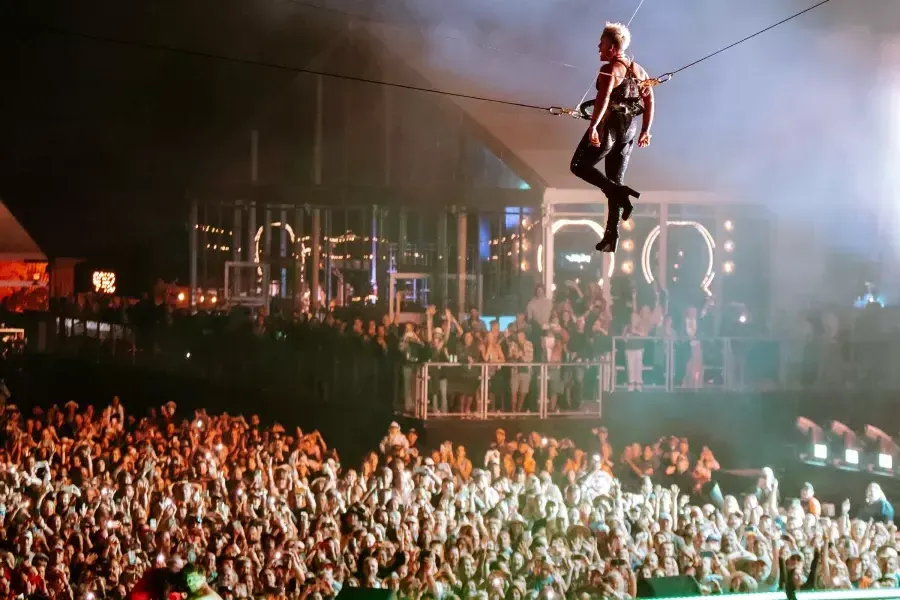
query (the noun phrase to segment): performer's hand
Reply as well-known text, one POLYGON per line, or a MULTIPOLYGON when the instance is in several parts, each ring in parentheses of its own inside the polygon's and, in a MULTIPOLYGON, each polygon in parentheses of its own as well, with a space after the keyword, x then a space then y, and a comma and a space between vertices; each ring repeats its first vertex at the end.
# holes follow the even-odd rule
POLYGON ((600 136, 597 128, 592 128, 590 132, 590 141, 592 145, 596 147, 600 145, 600 136))
POLYGON ((641 149, 650 145, 651 136, 649 132, 642 132, 640 135, 638 145, 641 149))

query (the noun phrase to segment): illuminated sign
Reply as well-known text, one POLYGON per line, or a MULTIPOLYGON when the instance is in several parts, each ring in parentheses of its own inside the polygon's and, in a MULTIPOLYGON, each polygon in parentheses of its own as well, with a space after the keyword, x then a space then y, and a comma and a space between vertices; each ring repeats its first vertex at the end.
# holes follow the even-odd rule
POLYGON ((569 262, 579 264, 590 263, 592 259, 591 255, 585 254, 566 254, 565 259, 569 262))
POLYGON ((100 271, 94 271, 92 277, 92 282, 95 292, 106 294, 114 294, 116 290, 116 276, 114 272, 100 271))

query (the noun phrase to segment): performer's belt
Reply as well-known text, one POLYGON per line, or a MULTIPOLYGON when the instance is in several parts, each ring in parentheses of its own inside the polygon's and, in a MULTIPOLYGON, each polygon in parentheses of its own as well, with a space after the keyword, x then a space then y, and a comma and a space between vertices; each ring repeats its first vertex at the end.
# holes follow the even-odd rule
POLYGON ((609 105, 609 110, 622 116, 631 118, 643 114, 644 108, 640 102, 631 103, 613 104, 609 105))

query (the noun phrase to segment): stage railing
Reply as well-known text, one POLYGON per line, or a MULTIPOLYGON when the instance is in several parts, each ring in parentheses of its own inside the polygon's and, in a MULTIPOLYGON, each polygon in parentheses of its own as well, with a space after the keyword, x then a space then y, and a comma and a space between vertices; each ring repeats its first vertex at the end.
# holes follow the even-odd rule
MULTIPOLYGON (((900 339, 838 341, 753 338, 746 337, 672 338, 655 337, 637 338, 613 337, 605 348, 612 350, 593 362, 565 362, 558 368, 538 361, 529 366, 530 377, 518 376, 515 385, 529 389, 525 402, 490 402, 478 409, 467 406, 466 415, 536 414, 545 408, 536 395, 537 386, 559 388, 556 407, 562 412, 584 410, 578 400, 595 389, 610 392, 634 390, 670 392, 682 391, 761 392, 780 390, 900 390, 900 369, 893 368, 900 360, 900 339), (603 372, 599 386, 593 382, 603 372)), ((309 378, 320 380, 327 370, 332 376, 320 386, 326 396, 349 380, 395 381, 390 401, 399 412, 414 413, 417 399, 428 393, 439 398, 421 413, 462 414, 453 406, 442 407, 445 395, 449 405, 463 387, 474 385, 462 376, 435 378, 434 372, 460 370, 467 367, 456 363, 429 363, 427 375, 429 390, 418 393, 417 381, 422 363, 404 363, 398 348, 389 347, 376 353, 345 335, 312 331, 303 339, 273 334, 237 339, 229 333, 210 333, 188 326, 143 329, 95 318, 53 318, 46 352, 98 362, 145 365, 181 371, 199 372, 226 379, 239 375, 248 382, 259 379, 300 385, 306 380, 295 373, 313 370, 309 378), (308 368, 313 363, 324 368, 308 368)), ((489 387, 479 397, 512 398, 512 381, 505 373, 516 366, 508 364, 477 367, 488 372, 477 377, 489 387)), ((553 402, 547 402, 547 410, 555 414, 553 402)), ((543 390, 541 400, 553 400, 543 390)))
POLYGON ((604 361, 548 363, 424 363, 404 368, 404 413, 424 420, 431 418, 454 418, 485 419, 536 416, 543 418, 588 416, 601 417, 603 396, 609 389, 612 381, 612 366, 609 360, 604 361))

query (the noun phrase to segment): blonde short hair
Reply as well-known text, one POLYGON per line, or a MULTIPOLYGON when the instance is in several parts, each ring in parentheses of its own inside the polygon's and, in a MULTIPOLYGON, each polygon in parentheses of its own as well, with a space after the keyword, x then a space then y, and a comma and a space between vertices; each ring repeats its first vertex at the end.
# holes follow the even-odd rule
POLYGON ((621 23, 614 23, 608 22, 605 27, 600 38, 607 37, 619 50, 624 51, 628 49, 631 41, 631 35, 627 26, 621 23))

